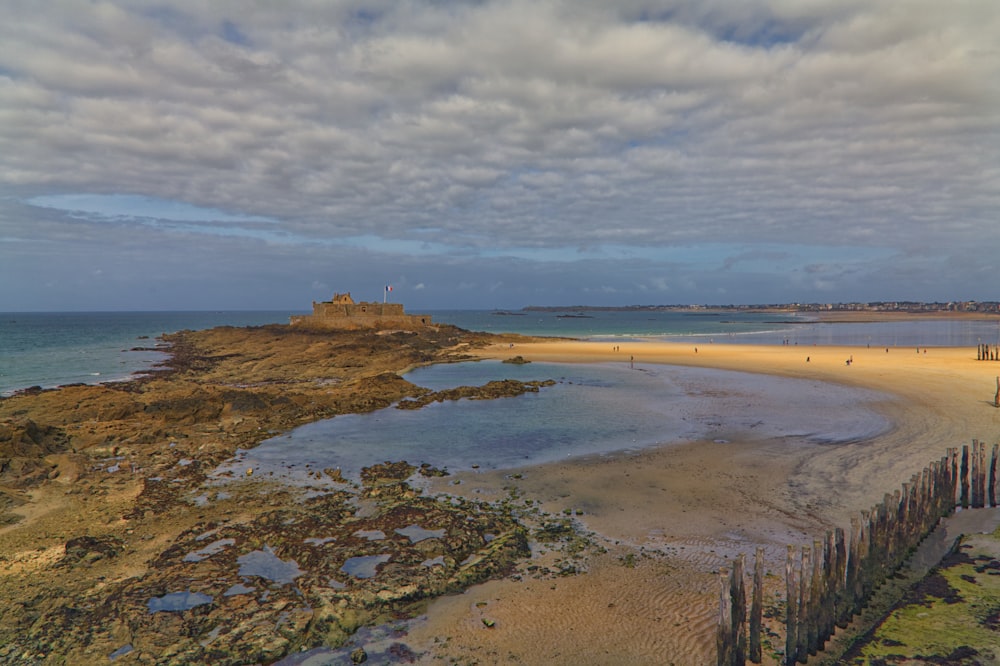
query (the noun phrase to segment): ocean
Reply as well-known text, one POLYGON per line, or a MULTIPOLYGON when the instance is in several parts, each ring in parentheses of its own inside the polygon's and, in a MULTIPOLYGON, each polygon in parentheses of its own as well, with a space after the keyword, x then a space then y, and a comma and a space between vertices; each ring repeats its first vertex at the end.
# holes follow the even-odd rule
POLYGON ((198 330, 221 326, 251 326, 288 322, 291 312, 233 312, 112 312, 0 313, 0 395, 9 395, 17 390, 35 386, 47 388, 76 383, 100 383, 127 379, 168 358, 157 338, 161 335, 182 330, 198 330))
MULTIPOLYGON (((933 346, 968 346, 974 348, 979 342, 993 344, 1000 342, 1000 328, 996 322, 960 320, 864 323, 818 323, 798 315, 725 311, 566 311, 520 311, 426 310, 435 322, 453 324, 469 330, 585 338, 620 342, 635 339, 687 340, 697 344, 734 342, 760 344, 838 345, 902 347, 933 346)), ((0 395, 9 395, 19 389, 35 386, 46 388, 75 383, 98 383, 126 379, 166 358, 156 340, 162 334, 187 329, 196 330, 225 325, 250 326, 287 322, 293 311, 260 311, 242 312, 208 311, 192 312, 0 313, 0 395)))

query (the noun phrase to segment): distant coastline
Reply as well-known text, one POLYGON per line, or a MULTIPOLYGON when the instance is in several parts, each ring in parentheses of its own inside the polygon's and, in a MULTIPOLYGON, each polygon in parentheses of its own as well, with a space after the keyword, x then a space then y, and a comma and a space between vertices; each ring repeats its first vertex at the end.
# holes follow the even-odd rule
MULTIPOLYGON (((607 306, 578 305, 566 306, 526 306, 522 312, 572 312, 578 314, 584 312, 677 312, 695 315, 714 316, 728 312, 751 313, 768 313, 794 315, 825 323, 889 322, 940 319, 973 320, 1000 320, 1000 302, 975 302, 971 301, 942 303, 904 302, 851 303, 843 304, 784 304, 762 305, 649 305, 607 306)), ((781 323, 806 323, 801 319, 789 319, 781 323)))

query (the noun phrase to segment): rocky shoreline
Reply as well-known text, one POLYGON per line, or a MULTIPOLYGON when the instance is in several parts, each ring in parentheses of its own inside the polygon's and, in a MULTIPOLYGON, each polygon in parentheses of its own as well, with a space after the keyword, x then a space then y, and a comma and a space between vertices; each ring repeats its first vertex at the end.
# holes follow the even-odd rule
POLYGON ((339 645, 361 625, 410 614, 421 601, 509 572, 528 552, 527 531, 511 504, 427 497, 406 481, 415 473, 431 475, 441 472, 389 462, 364 469, 361 484, 348 483, 334 470, 315 470, 315 483, 307 487, 284 487, 248 470, 238 477, 207 482, 208 474, 237 451, 305 423, 342 414, 373 411, 394 404, 413 409, 434 401, 464 398, 488 399, 537 390, 546 383, 501 382, 435 393, 406 382, 399 374, 417 365, 465 360, 468 350, 508 339, 441 326, 415 332, 316 331, 269 326, 186 331, 166 336, 172 357, 148 375, 129 382, 27 390, 0 401, 0 648, 0 662, 92 664, 126 656, 128 663, 270 663, 298 650, 339 645))

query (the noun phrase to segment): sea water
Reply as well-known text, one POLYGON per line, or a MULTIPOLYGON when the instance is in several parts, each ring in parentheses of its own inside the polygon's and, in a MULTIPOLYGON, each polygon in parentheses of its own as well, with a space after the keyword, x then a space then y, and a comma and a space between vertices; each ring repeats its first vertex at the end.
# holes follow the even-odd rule
POLYGON ((687 341, 695 344, 716 343, 870 346, 875 347, 975 347, 979 344, 1000 344, 1000 321, 951 319, 878 322, 821 322, 811 318, 808 313, 750 312, 727 310, 699 310, 683 311, 629 310, 613 311, 568 309, 564 311, 549 310, 487 311, 449 311, 431 312, 434 321, 448 322, 469 330, 544 336, 559 336, 611 341, 640 340, 687 341))
POLYGON ((90 312, 68 313, 0 313, 0 395, 8 395, 16 390, 34 386, 47 388, 74 383, 98 383, 125 379, 150 368, 166 359, 165 347, 156 340, 160 335, 186 329, 198 330, 221 326, 246 326, 288 322, 290 312, 214 312, 90 312))
MULTIPOLYGON (((435 322, 452 324, 468 330, 571 337, 614 342, 647 339, 691 342, 696 345, 737 342, 754 344, 841 345, 884 347, 965 346, 974 350, 977 344, 1000 344, 1000 323, 992 321, 957 320, 926 320, 905 322, 821 323, 799 314, 701 310, 689 311, 587 311, 570 308, 564 311, 519 310, 511 312, 460 310, 428 310, 435 322)), ((220 326, 251 326, 288 322, 292 311, 206 312, 0 313, 0 397, 33 385, 47 388, 74 383, 98 383, 128 378, 166 359, 156 337, 183 329, 197 330, 220 326)))
POLYGON ((383 461, 403 461, 456 471, 472 469, 509 469, 581 456, 639 449, 677 441, 710 440, 724 447, 732 437, 800 438, 822 444, 867 439, 887 430, 891 424, 875 410, 875 404, 892 399, 884 394, 809 380, 762 376, 737 372, 658 365, 530 363, 525 366, 482 361, 424 367, 406 375, 411 382, 436 390, 462 385, 480 385, 494 379, 555 380, 557 384, 520 396, 490 400, 464 400, 435 403, 418 410, 400 410, 392 407, 366 414, 351 414, 309 424, 245 450, 215 472, 219 476, 238 475, 253 467, 255 473, 303 482, 325 468, 339 468, 345 477, 358 481, 361 468, 383 461))

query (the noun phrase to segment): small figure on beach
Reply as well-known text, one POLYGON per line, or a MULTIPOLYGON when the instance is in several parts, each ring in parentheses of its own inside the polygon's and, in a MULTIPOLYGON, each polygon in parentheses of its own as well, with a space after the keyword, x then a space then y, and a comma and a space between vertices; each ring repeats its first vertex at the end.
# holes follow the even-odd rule
POLYGON ((810 362, 810 357, 808 356, 807 355, 806 362, 810 362))
POLYGON ((634 368, 634 356, 630 356, 630 368, 634 368))
POLYGON ((694 349, 694 353, 698 354, 698 349, 696 346, 694 349))

